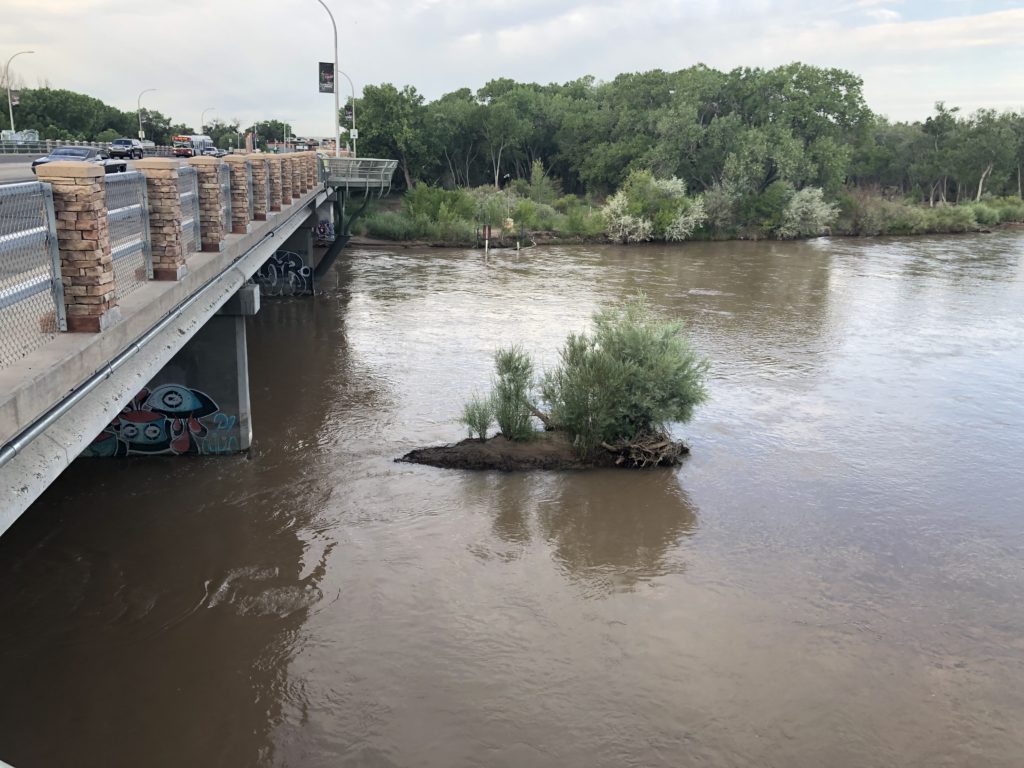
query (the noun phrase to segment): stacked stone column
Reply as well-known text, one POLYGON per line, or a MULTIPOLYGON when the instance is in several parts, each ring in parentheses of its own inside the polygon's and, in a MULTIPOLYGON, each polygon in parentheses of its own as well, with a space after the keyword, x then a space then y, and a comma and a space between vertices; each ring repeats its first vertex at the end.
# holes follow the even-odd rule
POLYGON ((205 156, 189 158, 188 163, 196 169, 199 189, 200 231, 203 251, 218 251, 222 250, 228 224, 224 219, 218 170, 222 164, 219 159, 205 156))
POLYGON ((317 165, 319 161, 316 152, 309 152, 306 163, 307 179, 309 189, 313 189, 318 185, 317 170, 317 165))
POLYGON ((249 230, 249 203, 248 176, 247 171, 249 163, 248 159, 242 155, 228 155, 225 159, 230 168, 231 174, 230 186, 231 190, 231 233, 236 234, 246 234, 249 230))
POLYGON ((266 220, 268 215, 268 186, 269 182, 268 163, 265 157, 257 155, 251 158, 254 203, 253 218, 258 221, 266 220))
POLYGON ((292 191, 293 199, 298 199, 307 190, 303 189, 305 176, 301 167, 301 159, 298 153, 294 153, 290 163, 290 168, 292 176, 292 191))
POLYGON ((104 168, 83 162, 54 162, 40 166, 37 170, 38 177, 52 186, 63 290, 69 332, 98 332, 109 327, 120 319, 110 241, 105 192, 104 168))
POLYGON ((181 280, 187 273, 186 258, 187 250, 185 246, 182 224, 183 214, 179 186, 179 163, 171 158, 149 158, 136 161, 135 166, 146 178, 149 209, 150 237, 153 261, 153 272, 155 280, 181 280))
POLYGON ((293 189, 292 159, 288 154, 281 156, 282 182, 282 205, 285 206, 291 205, 292 201, 296 196, 293 189))
POLYGON ((270 209, 273 212, 281 210, 282 202, 282 165, 281 156, 273 155, 268 158, 269 162, 269 180, 271 192, 270 209))

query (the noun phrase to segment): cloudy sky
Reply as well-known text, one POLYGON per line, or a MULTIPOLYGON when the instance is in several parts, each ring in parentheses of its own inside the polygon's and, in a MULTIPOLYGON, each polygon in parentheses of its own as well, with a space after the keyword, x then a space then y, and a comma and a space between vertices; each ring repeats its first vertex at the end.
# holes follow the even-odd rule
MULTIPOLYGON (((412 84, 430 100, 464 85, 476 89, 491 78, 505 76, 522 81, 563 82, 588 74, 604 80, 626 71, 681 69, 699 62, 721 69, 745 66, 769 67, 794 61, 851 69, 863 78, 868 105, 894 119, 924 119, 938 99, 969 111, 981 106, 1018 110, 1024 108, 1024 0, 590 0, 326 0, 338 20, 340 69, 352 77, 357 90, 365 83, 412 84)), ((330 135, 332 96, 317 94, 316 61, 333 59, 331 27, 325 10, 314 0, 4 0, 0 23, 0 66, 14 51, 33 49, 35 54, 17 57, 12 67, 15 81, 30 87, 43 84, 89 93, 124 109, 134 109, 140 90, 156 87, 142 102, 180 121, 198 124, 203 108, 214 107, 207 115, 247 122, 264 118, 288 119, 300 135, 330 135)))

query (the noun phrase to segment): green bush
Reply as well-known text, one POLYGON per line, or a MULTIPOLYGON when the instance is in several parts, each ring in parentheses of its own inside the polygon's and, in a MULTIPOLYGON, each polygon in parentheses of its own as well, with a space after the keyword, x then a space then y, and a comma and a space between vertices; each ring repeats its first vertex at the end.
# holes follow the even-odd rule
POLYGON ((487 440, 487 433, 494 422, 494 406, 491 398, 475 395, 464 405, 462 417, 458 420, 468 428, 470 439, 476 434, 478 439, 482 441, 487 440))
POLYGON ((533 381, 533 362, 521 347, 515 345, 510 347, 498 349, 494 356, 496 373, 492 395, 494 415, 501 433, 510 440, 526 440, 534 435, 534 430, 529 396, 533 381))
POLYGON ((1016 197, 1002 197, 985 200, 986 204, 992 207, 998 212, 1001 222, 1024 222, 1024 201, 1016 197))
POLYGON ((578 451, 585 455, 604 442, 612 443, 662 431, 670 421, 686 422, 691 419, 695 408, 706 399, 705 381, 709 363, 694 352, 682 334, 682 323, 661 318, 642 295, 617 307, 600 311, 593 316, 594 329, 591 334, 570 334, 560 353, 560 363, 545 375, 541 383, 541 392, 550 409, 552 423, 569 432, 578 451))
POLYGON ((476 212, 476 204, 472 197, 461 189, 448 190, 424 184, 420 184, 407 191, 403 200, 403 208, 411 218, 422 214, 432 221, 439 222, 457 219, 473 220, 476 212))
POLYGON ((567 235, 575 237, 595 237, 603 233, 605 224, 601 216, 582 206, 578 205, 567 212, 559 231, 567 235))
POLYGON ((926 210, 927 231, 934 233, 959 233, 975 231, 979 228, 972 209, 966 206, 957 206, 941 205, 926 210))
POLYGON ((825 202, 822 189, 815 187, 807 187, 796 192, 789 201, 783 213, 782 221, 775 233, 779 239, 789 239, 803 237, 814 237, 825 233, 831 223, 835 220, 838 210, 836 205, 825 202))
POLYGON ((792 186, 788 182, 776 181, 771 184, 761 193, 748 193, 741 198, 739 204, 738 217, 740 225, 759 230, 764 236, 772 236, 782 226, 786 210, 795 193, 792 186))
POLYGON ((978 224, 982 226, 989 227, 997 226, 1001 221, 1000 210, 983 202, 977 202, 966 206, 972 211, 978 224))
POLYGON ((407 217, 400 213, 388 211, 374 214, 365 220, 365 230, 372 238, 386 239, 400 241, 414 239, 414 225, 407 217))

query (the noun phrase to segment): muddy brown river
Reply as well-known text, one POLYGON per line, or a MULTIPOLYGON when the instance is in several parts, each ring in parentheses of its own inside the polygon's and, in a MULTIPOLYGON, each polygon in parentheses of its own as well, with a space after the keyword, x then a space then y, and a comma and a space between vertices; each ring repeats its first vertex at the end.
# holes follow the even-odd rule
POLYGON ((1024 754, 1024 233, 1004 232, 959 238, 636 247, 534 248, 521 253, 430 250, 353 250, 316 300, 265 300, 248 338, 256 446, 247 458, 78 461, 0 541, 0 758, 15 766, 436 766, 858 768, 1019 767, 1024 754), (520 341, 549 365, 567 331, 583 329, 595 307, 638 290, 687 322, 696 346, 714 360, 710 399, 691 424, 675 429, 694 449, 678 471, 507 474, 448 471, 392 462, 413 447, 461 439, 456 417, 465 398, 487 387, 494 347, 520 341))

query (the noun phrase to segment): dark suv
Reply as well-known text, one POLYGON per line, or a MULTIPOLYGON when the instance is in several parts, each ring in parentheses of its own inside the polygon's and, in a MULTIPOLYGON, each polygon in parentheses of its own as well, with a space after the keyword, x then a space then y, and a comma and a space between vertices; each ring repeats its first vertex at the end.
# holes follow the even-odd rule
POLYGON ((144 150, 142 143, 138 139, 120 138, 111 142, 109 151, 110 157, 121 158, 130 158, 139 159, 143 158, 144 150))

